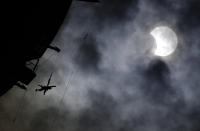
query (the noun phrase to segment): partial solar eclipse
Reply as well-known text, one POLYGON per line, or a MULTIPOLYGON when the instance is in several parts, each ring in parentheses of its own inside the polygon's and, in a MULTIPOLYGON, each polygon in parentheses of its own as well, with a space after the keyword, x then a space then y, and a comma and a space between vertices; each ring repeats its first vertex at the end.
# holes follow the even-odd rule
POLYGON ((164 26, 159 26, 161 27, 157 27, 153 29, 150 33, 154 38, 156 47, 154 51, 154 54, 158 56, 166 56, 170 55, 175 51, 177 47, 178 41, 177 37, 174 31, 168 27, 164 26))

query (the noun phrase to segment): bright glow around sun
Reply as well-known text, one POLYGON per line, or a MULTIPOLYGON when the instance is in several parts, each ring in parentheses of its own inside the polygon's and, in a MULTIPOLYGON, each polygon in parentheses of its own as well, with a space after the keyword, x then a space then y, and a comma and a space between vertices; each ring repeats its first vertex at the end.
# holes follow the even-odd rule
POLYGON ((155 55, 160 56, 167 56, 171 54, 175 51, 176 47, 177 47, 178 41, 177 37, 173 30, 168 27, 164 26, 159 26, 161 27, 156 27, 156 28, 152 30, 150 34, 153 36, 155 40, 156 48, 154 52, 155 55))

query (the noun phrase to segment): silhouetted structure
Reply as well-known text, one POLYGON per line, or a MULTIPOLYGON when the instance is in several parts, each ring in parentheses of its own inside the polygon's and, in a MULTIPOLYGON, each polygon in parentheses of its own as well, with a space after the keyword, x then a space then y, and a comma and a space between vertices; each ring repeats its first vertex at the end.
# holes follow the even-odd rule
MULTIPOLYGON (((36 75, 35 70, 40 59, 46 50, 48 48, 52 49, 60 53, 60 48, 50 45, 58 31, 70 7, 72 0, 50 0, 52 1, 46 0, 29 0, 22 3, 18 2, 14 3, 9 3, 5 10, 6 14, 6 18, 5 18, 7 26, 8 34, 4 33, 8 38, 5 44, 5 48, 3 48, 3 59, 1 59, 3 67, 3 75, 2 73, 3 79, 3 84, 0 89, 0 96, 7 92, 9 89, 19 81, 27 85, 33 80, 36 75), (37 60, 37 61, 33 69, 27 68, 26 63, 33 60, 37 60)), ((84 0, 89 1, 91 0, 84 0)))
POLYGON ((35 91, 37 92, 38 91, 44 91, 44 96, 46 92, 54 87, 57 87, 55 86, 51 86, 49 85, 51 80, 52 74, 51 74, 47 84, 46 86, 44 85, 37 85, 41 87, 40 89, 36 89, 35 91))
POLYGON ((24 90, 28 90, 27 89, 26 85, 20 82, 17 82, 15 85, 20 88, 24 90))
POLYGON ((53 46, 49 45, 48 48, 54 50, 58 52, 60 52, 60 50, 57 46, 53 46))

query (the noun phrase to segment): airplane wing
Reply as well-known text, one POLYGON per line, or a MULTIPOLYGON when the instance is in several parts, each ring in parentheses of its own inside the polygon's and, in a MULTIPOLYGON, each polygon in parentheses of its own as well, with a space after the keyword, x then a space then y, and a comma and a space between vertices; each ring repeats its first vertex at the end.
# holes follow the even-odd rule
POLYGON ((51 80, 52 74, 52 72, 48 81, 47 86, 49 85, 51 80))

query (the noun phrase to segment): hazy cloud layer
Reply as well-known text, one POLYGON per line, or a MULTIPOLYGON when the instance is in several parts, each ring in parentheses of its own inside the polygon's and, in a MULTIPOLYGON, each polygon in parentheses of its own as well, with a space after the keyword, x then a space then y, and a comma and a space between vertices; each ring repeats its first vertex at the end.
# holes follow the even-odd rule
POLYGON ((199 36, 200 30, 200 4, 198 0, 124 0, 102 0, 102 3, 94 5, 80 2, 74 2, 68 15, 60 31, 53 44, 60 46, 62 50, 60 54, 48 51, 44 56, 38 70, 38 76, 31 84, 24 98, 23 93, 20 89, 14 88, 4 96, 0 98, 0 111, 2 119, 0 119, 0 130, 7 131, 17 129, 23 131, 132 131, 200 131, 200 104, 199 100, 200 92, 200 50, 200 40, 199 36), (152 29, 158 25, 168 26, 174 30, 177 34, 179 42, 176 52, 170 56, 165 58, 160 58, 153 55, 151 51, 154 40, 149 34, 152 29), (48 77, 51 72, 54 72, 52 82, 59 87, 47 92, 47 97, 39 93, 37 95, 34 91, 38 83, 46 83, 48 77), (11 121, 18 114, 16 122, 11 121))

